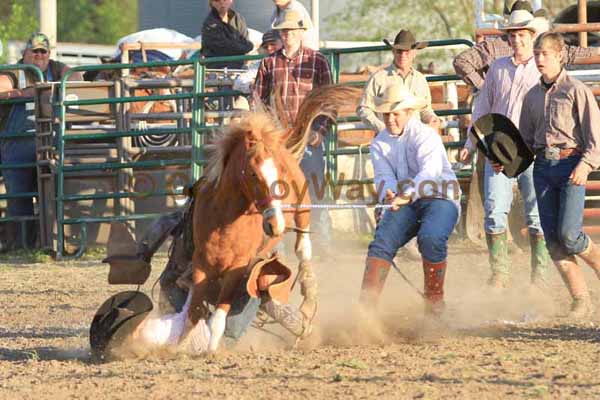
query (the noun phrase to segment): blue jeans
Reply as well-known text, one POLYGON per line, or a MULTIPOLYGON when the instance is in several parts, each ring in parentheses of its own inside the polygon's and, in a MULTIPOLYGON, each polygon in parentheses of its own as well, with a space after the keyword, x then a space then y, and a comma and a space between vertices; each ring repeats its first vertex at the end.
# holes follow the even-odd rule
POLYGON ((555 161, 546 159, 542 156, 537 156, 534 165, 534 181, 541 221, 548 250, 553 260, 561 260, 570 255, 578 254, 587 248, 589 239, 583 231, 583 214, 585 203, 585 185, 574 185, 570 183, 569 177, 581 159, 580 154, 563 159, 555 161))
MULTIPOLYGON (((1 139, 2 133, 23 133, 29 129, 35 129, 35 125, 31 121, 27 119, 28 113, 24 104, 13 105, 9 114, 4 131, 0 133, 0 155, 2 163, 9 164, 36 163, 36 147, 34 138, 21 138, 1 139)), ((31 168, 5 169, 2 172, 7 194, 15 194, 29 192, 35 192, 37 189, 37 172, 35 167, 31 168)), ((7 210, 9 216, 29 216, 34 215, 33 201, 33 197, 10 199, 7 202, 7 210)))
MULTIPOLYGON (((310 199, 312 204, 324 204, 326 191, 325 173, 325 164, 323 146, 322 144, 316 147, 308 145, 305 150, 303 157, 300 164, 300 167, 304 174, 309 188, 310 199)), ((330 240, 330 233, 331 221, 327 209, 311 209, 311 231, 316 234, 316 241, 325 244, 330 240)))
POLYGON ((248 328, 255 318, 259 309, 262 299, 250 297, 246 289, 246 285, 247 281, 243 279, 243 283, 238 288, 234 297, 234 301, 228 314, 226 320, 226 327, 224 335, 236 341, 240 339, 246 332, 248 328))
POLYGON ((508 218, 513 199, 513 188, 516 181, 524 202, 525 214, 525 218, 530 234, 537 235, 542 233, 533 180, 533 165, 516 178, 510 178, 502 173, 496 173, 487 160, 485 165, 484 186, 485 197, 484 204, 485 213, 484 228, 487 233, 502 233, 507 230, 508 218))
POLYGON ((368 256, 392 261, 399 249, 416 236, 420 253, 428 262, 438 263, 447 259, 447 241, 458 219, 459 213, 457 207, 453 202, 443 199, 420 199, 395 211, 386 210, 376 229, 375 237, 369 245, 368 256))

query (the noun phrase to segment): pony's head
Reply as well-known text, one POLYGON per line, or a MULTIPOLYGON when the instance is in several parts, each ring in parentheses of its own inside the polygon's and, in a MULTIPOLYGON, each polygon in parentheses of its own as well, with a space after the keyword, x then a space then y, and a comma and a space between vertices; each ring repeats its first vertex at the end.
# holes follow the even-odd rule
MULTIPOLYGON (((283 145, 287 139, 286 132, 277 126, 269 114, 257 112, 245 116, 238 124, 230 126, 229 130, 222 133, 208 149, 209 154, 208 181, 213 183, 217 196, 231 195, 240 192, 249 203, 254 205, 263 216, 263 231, 269 236, 278 236, 284 233, 285 227, 285 222, 278 190, 285 173, 285 165, 280 156, 281 152, 287 151, 283 145)), ((219 201, 228 201, 223 196, 219 201)))

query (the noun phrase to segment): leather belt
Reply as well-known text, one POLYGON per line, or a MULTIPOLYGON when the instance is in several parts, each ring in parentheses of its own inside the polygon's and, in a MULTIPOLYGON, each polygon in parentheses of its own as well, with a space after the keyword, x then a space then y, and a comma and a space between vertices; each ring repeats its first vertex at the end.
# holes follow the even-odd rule
POLYGON ((572 156, 582 154, 581 148, 568 148, 564 149, 552 148, 547 148, 545 149, 541 149, 536 152, 536 155, 544 157, 547 159, 557 159, 561 160, 572 156), (553 153, 554 157, 549 157, 547 153, 553 153))

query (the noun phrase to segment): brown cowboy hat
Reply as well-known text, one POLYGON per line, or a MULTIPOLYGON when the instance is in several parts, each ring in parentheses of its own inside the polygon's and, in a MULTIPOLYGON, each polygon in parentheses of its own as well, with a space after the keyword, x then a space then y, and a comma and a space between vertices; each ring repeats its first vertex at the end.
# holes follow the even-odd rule
POLYGON ((153 309, 152 301, 144 293, 136 291, 127 291, 113 295, 102 304, 96 313, 90 327, 89 337, 92 356, 96 361, 105 361, 111 349, 120 344, 136 329, 143 320, 153 309))
POLYGON ((502 164, 504 168, 503 173, 509 177, 516 177, 530 166, 534 159, 533 154, 523 140, 518 130, 510 119, 500 114, 491 113, 483 116, 476 121, 472 127, 471 132, 475 139, 478 147, 488 159, 494 162, 502 164))
POLYGON ((141 285, 145 283, 149 276, 151 271, 151 264, 137 255, 137 245, 125 224, 118 222, 113 222, 111 225, 107 249, 107 257, 101 261, 110 265, 108 280, 109 284, 128 284, 141 285))
POLYGON ((291 288, 293 282, 291 278, 292 274, 290 269, 279 261, 276 257, 262 260, 257 262, 251 267, 246 287, 248 294, 252 297, 256 298, 260 297, 260 292, 266 292, 274 302, 285 305, 288 301, 291 288))
POLYGON ((405 50, 418 49, 422 49, 428 46, 428 42, 417 42, 413 34, 408 30, 403 29, 397 34, 392 45, 388 39, 383 39, 383 42, 388 46, 394 49, 405 50))

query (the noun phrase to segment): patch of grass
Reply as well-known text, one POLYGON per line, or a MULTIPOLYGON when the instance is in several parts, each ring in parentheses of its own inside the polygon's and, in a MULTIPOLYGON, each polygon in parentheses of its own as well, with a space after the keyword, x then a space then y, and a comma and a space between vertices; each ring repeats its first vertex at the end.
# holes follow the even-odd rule
POLYGON ((107 253, 106 251, 106 247, 88 247, 85 251, 80 260, 89 261, 99 260, 105 258, 107 253))
POLYGON ((348 368, 360 370, 365 370, 369 367, 362 361, 357 359, 352 359, 338 363, 338 366, 346 367, 348 368))
POLYGON ((38 352, 35 350, 31 350, 33 351, 27 351, 23 354, 25 354, 29 360, 34 361, 39 361, 40 359, 38 352))
POLYGON ((0 263, 5 264, 23 264, 44 263, 48 263, 52 261, 52 255, 47 251, 38 249, 32 250, 27 250, 21 249, 0 254, 0 263))
POLYGON ((542 385, 538 385, 531 388, 528 394, 535 397, 542 397, 548 394, 549 390, 548 386, 542 385))

